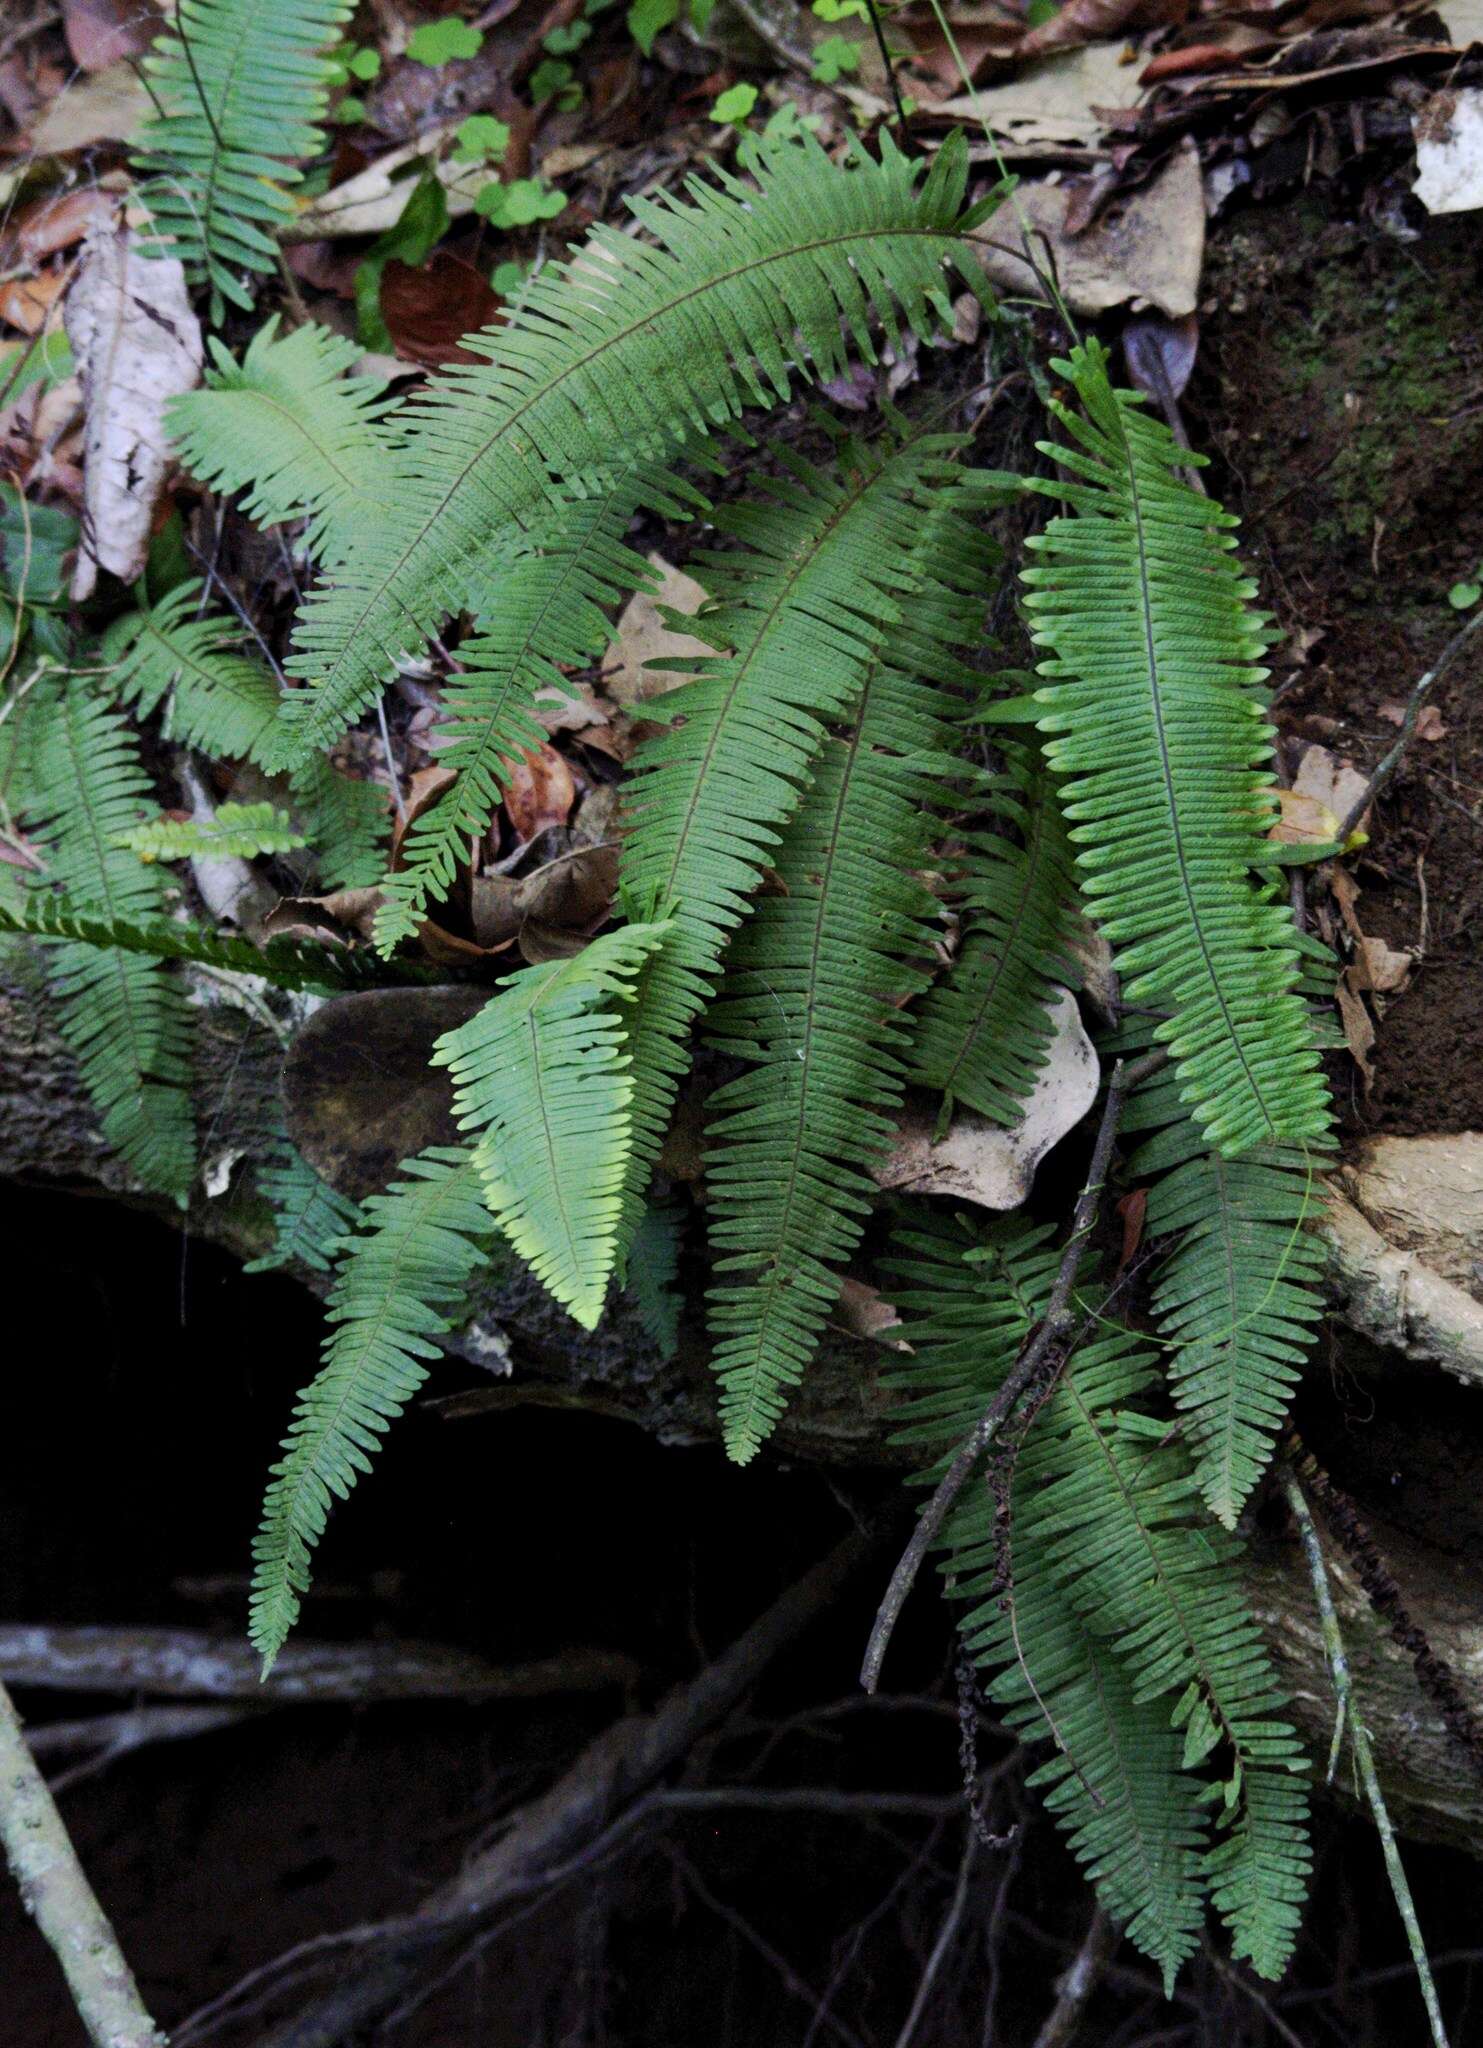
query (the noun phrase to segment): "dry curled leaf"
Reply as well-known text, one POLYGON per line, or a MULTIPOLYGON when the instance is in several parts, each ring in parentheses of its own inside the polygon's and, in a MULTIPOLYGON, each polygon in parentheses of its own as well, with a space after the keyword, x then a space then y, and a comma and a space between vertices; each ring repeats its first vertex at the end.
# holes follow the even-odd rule
POLYGON ((0 281, 0 322, 10 326, 29 336, 40 333, 46 325, 53 307, 66 287, 69 273, 64 267, 29 276, 0 281))
POLYGON ((1275 791, 1279 814, 1266 836, 1271 842, 1288 845, 1326 845, 1336 839, 1341 821, 1321 798, 1290 788, 1275 791))
POLYGON ((172 258, 145 259, 133 230, 104 230, 89 236, 65 305, 65 320, 85 398, 84 520, 71 593, 79 601, 93 594, 100 567, 130 583, 143 572, 156 505, 169 457, 162 416, 169 400, 198 383, 202 360, 202 332, 191 306, 181 263, 172 258))
POLYGON ((524 755, 513 767, 504 796, 504 807, 520 840, 531 841, 543 830, 566 823, 576 799, 576 782, 566 760, 548 745, 524 755))

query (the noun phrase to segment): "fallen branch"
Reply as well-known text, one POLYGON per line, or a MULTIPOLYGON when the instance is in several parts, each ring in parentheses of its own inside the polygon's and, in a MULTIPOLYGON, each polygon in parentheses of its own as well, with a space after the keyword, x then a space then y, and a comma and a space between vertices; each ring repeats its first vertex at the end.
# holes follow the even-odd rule
POLYGON ((267 1681, 259 1679, 260 1661, 245 1640, 186 1629, 0 1625, 0 1681, 61 1691, 142 1693, 165 1698, 361 1704, 411 1698, 528 1698, 630 1685, 638 1678, 635 1661, 620 1653, 588 1648, 510 1666, 493 1665, 471 1652, 431 1644, 362 1642, 342 1644, 297 1639, 285 1647, 267 1681))
POLYGON ((27 1909, 60 1962, 74 2003, 95 2048, 166 2048, 166 2037, 155 2028, 111 1927, 83 1871, 54 1802, 28 1748, 20 1720, 4 1687, 0 1684, 0 1839, 27 1909))
POLYGON ((1122 1937, 1100 1906, 1095 1909, 1081 1948, 1059 1981, 1055 2004, 1035 2037, 1034 2048, 1066 2048, 1078 2031, 1087 2006, 1122 1937))
POLYGON ((1334 835, 1339 847, 1347 845, 1362 818, 1393 777, 1403 758, 1414 734, 1421 709, 1432 690, 1456 660, 1474 632, 1483 624, 1483 608, 1480 608, 1452 638, 1433 667, 1423 675, 1413 688, 1407 702, 1398 738, 1376 766, 1364 789, 1347 810, 1334 835))
POLYGON ((137 1708, 129 1711, 45 1724, 27 1729, 28 1748, 38 1761, 60 1756, 74 1756, 80 1759, 48 1780, 54 1798, 78 1782, 106 1770, 110 1765, 137 1750, 161 1742, 185 1740, 260 1718, 260 1710, 249 1705, 224 1704, 211 1706, 181 1705, 137 1708))

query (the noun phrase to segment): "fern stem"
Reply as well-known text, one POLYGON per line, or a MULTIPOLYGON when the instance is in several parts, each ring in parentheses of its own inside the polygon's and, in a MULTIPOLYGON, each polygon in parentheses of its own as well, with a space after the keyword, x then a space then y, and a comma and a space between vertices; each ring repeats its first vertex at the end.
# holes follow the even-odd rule
POLYGON ((1127 1094, 1164 1065, 1167 1056, 1161 1049, 1126 1067, 1120 1059, 1114 1067, 1085 1185, 1077 1201, 1071 1229, 1044 1318, 970 1435, 966 1438, 920 1516, 918 1524, 895 1569, 876 1615, 861 1669, 860 1682, 867 1694, 877 1691, 885 1652, 916 1578, 955 1501, 1010 1414, 1050 1365, 1056 1375, 1065 1365, 1077 1319, 1071 1307, 1071 1298, 1089 1238, 1098 1218, 1112 1152, 1127 1094))
POLYGON ((1281 1476, 1283 1493, 1299 1533, 1307 1563, 1337 1703, 1336 1744, 1347 1719, 1351 1747, 1378 1833, 1394 1901, 1404 1926, 1435 2048, 1449 2048, 1431 1967, 1374 1760, 1368 1733, 1360 1716, 1353 1711, 1352 1679, 1318 1532, 1302 1486, 1290 1466, 1284 1465, 1281 1476))

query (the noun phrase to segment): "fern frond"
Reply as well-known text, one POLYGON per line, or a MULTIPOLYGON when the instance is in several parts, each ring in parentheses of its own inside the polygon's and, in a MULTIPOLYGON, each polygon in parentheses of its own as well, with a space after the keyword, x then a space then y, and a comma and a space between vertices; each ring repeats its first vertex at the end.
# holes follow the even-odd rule
POLYGON ((302 1266, 316 1272, 327 1272, 340 1245, 362 1222, 361 1207, 327 1183, 285 1137, 277 1155, 257 1173, 257 1186, 274 1209, 275 1235, 272 1249, 244 1265, 243 1272, 256 1273, 302 1266))
POLYGON ((1153 1308, 1169 1350, 1166 1371, 1195 1462, 1195 1475, 1211 1511, 1229 1528, 1267 1466, 1322 1318, 1323 1245, 1308 1227, 1318 1204, 1312 1155, 1270 1147, 1233 1161, 1212 1150, 1182 1112, 1174 1080, 1165 1073, 1145 1085, 1126 1108, 1126 1128, 1158 1131, 1128 1159, 1130 1176, 1158 1175, 1149 1191, 1146 1234, 1177 1239, 1154 1281, 1153 1308))
POLYGON ((219 758, 248 758, 260 764, 276 722, 280 692, 271 673, 262 662, 241 652, 242 630, 234 620, 201 611, 202 583, 193 580, 177 586, 154 605, 143 604, 113 623, 102 638, 101 661, 113 671, 108 680, 113 691, 142 717, 150 717, 170 696, 169 731, 178 741, 219 758))
POLYGON ((470 1154, 462 1148, 433 1148, 403 1165, 404 1179, 364 1203, 364 1230, 345 1244, 327 1312, 333 1328, 325 1341, 321 1371, 300 1394, 279 1462, 274 1465, 256 1540, 248 1635, 269 1671, 296 1619, 310 1582, 310 1561, 336 1498, 344 1499, 369 1465, 385 1432, 420 1387, 445 1335, 465 1313, 492 1227, 470 1154))
MULTIPOLYGON (((184 992, 158 961, 111 949, 100 956, 88 945, 66 944, 53 955, 49 973, 60 1002, 61 1030, 101 1119, 103 1133, 145 1187, 184 1202, 194 1175, 195 1144, 190 1093, 191 1029, 184 992)), ((105 924, 165 918, 164 878, 117 844, 153 795, 131 730, 123 718, 74 678, 49 710, 36 742, 34 770, 39 837, 47 852, 47 881, 73 895, 105 924)), ((6 925, 46 918, 53 906, 35 889, 15 918, 0 909, 6 925)))
POLYGON ((925 436, 885 451, 851 448, 840 471, 801 471, 770 486, 766 501, 719 513, 716 524, 746 544, 740 550, 705 558, 717 601, 690 623, 691 630, 732 653, 703 663, 698 679, 665 696, 662 715, 679 723, 638 749, 630 787, 630 825, 621 856, 621 885, 631 915, 669 915, 674 929, 645 974, 630 1040, 635 1080, 634 1135, 620 1242, 635 1228, 690 1051, 690 1027, 711 993, 722 950, 743 919, 825 735, 825 721, 849 716, 884 638, 909 601, 925 489, 951 471, 949 437, 925 436))
POLYGON ((963 235, 984 211, 961 212, 968 160, 960 137, 948 140, 925 178, 886 138, 878 163, 859 150, 840 168, 813 142, 768 154, 754 187, 720 172, 716 183, 690 182, 687 198, 630 200, 643 239, 599 226, 570 263, 548 265, 533 282, 515 321, 472 344, 491 361, 440 373, 402 416, 407 442, 397 461, 397 516, 366 533, 339 575, 309 599, 291 667, 311 685, 286 701, 285 758, 320 749, 371 704, 399 656, 418 650, 443 617, 460 609, 495 618, 504 568, 533 545, 550 510, 590 492, 635 459, 659 463, 755 406, 785 399, 797 374, 824 381, 844 368, 849 344, 873 361, 872 320, 924 334, 949 317, 946 266, 954 266, 972 291, 985 291, 983 271, 963 235))
POLYGON ((307 843, 287 815, 265 801, 247 804, 222 802, 209 819, 157 817, 133 826, 120 837, 119 844, 146 863, 182 861, 204 856, 245 860, 291 851, 307 843))
POLYGON ((253 336, 239 364, 214 336, 203 388, 175 397, 166 411, 166 427, 185 465, 199 481, 220 493, 240 496, 245 514, 261 527, 305 518, 307 552, 328 563, 344 558, 360 527, 391 516, 391 431, 382 423, 391 403, 381 379, 346 373, 363 352, 357 344, 311 322, 281 336, 275 314, 253 336))
POLYGON ((486 1200, 509 1242, 553 1295, 589 1330, 600 1318, 615 1259, 616 1235, 631 1137, 630 1106, 633 1088, 621 1009, 634 1001, 636 975, 667 935, 665 923, 625 926, 600 936, 575 956, 518 971, 472 1020, 440 1038, 431 1063, 451 1068, 460 1129, 481 1131, 473 1157, 486 1200))
POLYGON ((977 636, 986 607, 988 571, 998 554, 955 507, 961 493, 945 482, 903 567, 911 589, 867 674, 846 737, 825 742, 801 805, 784 830, 771 863, 779 887, 761 899, 729 952, 722 998, 709 1012, 706 1031, 718 1048, 752 1066, 711 1098, 706 1160, 714 1270, 729 1277, 710 1291, 713 1367, 722 1385, 721 1416, 729 1454, 746 1463, 773 1428, 814 1351, 876 1192, 869 1168, 890 1147, 890 1113, 901 1101, 910 1018, 903 1005, 922 988, 937 906, 919 872, 926 864, 939 784, 955 759, 954 687, 971 680, 952 652, 977 636))
POLYGON ((301 161, 320 153, 330 74, 323 52, 353 12, 352 0, 179 0, 172 22, 144 60, 153 99, 160 110, 140 128, 132 161, 152 226, 148 253, 173 256, 184 262, 188 277, 208 279, 215 297, 249 310, 253 301, 241 273, 269 271, 277 255, 274 235, 295 213, 287 187, 302 181, 301 161))
POLYGON ((953 902, 961 921, 960 949, 948 972, 933 985, 921 1008, 909 1058, 913 1083, 941 1092, 944 1127, 959 1100, 990 1121, 1014 1124, 1048 1054, 1053 1032, 1050 1017, 1060 986, 1076 984, 1077 970, 1066 943, 1075 894, 1071 853, 1051 777, 1033 749, 1005 747, 1005 772, 986 792, 985 808, 995 812, 1016 836, 980 830, 967 834, 953 884, 953 902))
POLYGON ((343 774, 324 757, 317 756, 293 771, 289 779, 295 809, 312 849, 321 884, 326 889, 369 887, 381 877, 385 864, 385 846, 391 826, 388 793, 376 783, 343 774))
POLYGON ((681 1207, 676 1200, 655 1198, 648 1203, 628 1252, 626 1293, 633 1302, 643 1329, 666 1362, 677 1355, 680 1317, 685 1303, 678 1284, 683 1222, 681 1207))
MULTIPOLYGON (((1128 1332, 1113 1329, 1077 1351, 1030 1427, 1011 1480, 1009 1582, 1003 1585, 994 1501, 979 1492, 965 1496, 948 1530, 957 1593, 982 1602, 964 1626, 976 1654, 1001 1677, 994 1694, 1014 1699, 1027 1672, 1054 1716, 1054 1732, 1076 1766, 1083 1768, 1081 1710, 1062 1692, 1062 1720, 1025 1648, 1026 1583, 1038 1602, 1055 1596, 1091 1643, 1106 1645, 1123 1669, 1134 1708, 1156 1708, 1183 1740, 1176 1770, 1162 1760, 1167 1841, 1177 1852, 1179 1909, 1159 1916, 1159 1959, 1168 1973, 1193 1942, 1189 1895, 1201 1833, 1192 1802, 1216 1808, 1217 1841, 1197 1866, 1233 1936, 1234 1947, 1265 1975, 1279 1974, 1294 1939, 1310 1863, 1302 1751, 1290 1725, 1275 1717, 1282 1703, 1257 1624, 1244 1606, 1235 1574, 1235 1539, 1203 1522, 1187 1458, 1160 1421, 1138 1411, 1156 1380, 1150 1348, 1128 1332)), ((920 1387, 928 1405, 917 1431, 954 1446, 966 1436, 1044 1309, 1056 1262, 1041 1233, 1018 1222, 997 1227, 970 1257, 984 1300, 978 1309, 953 1273, 962 1245, 915 1236, 904 1304, 924 1317, 902 1331, 917 1360, 893 1379, 920 1387)), ((1139 1867, 1122 1821, 1100 1839, 1125 1874, 1139 1867)))
POLYGON ((1044 445, 1076 482, 1031 481, 1074 507, 1032 541, 1042 565, 1025 572, 1036 640, 1054 653, 1039 672, 1056 680, 1035 692, 1051 765, 1065 780, 1062 801, 1088 906, 1113 944, 1128 1001, 1169 1011, 1156 1034, 1174 1056, 1183 1098, 1212 1145, 1230 1156, 1262 1143, 1314 1144, 1327 1130, 1327 1097, 1305 1005, 1296 991, 1297 945, 1288 905, 1255 879, 1270 813, 1271 733, 1261 689, 1264 621, 1247 607, 1254 590, 1233 554, 1232 518, 1186 484, 1178 472, 1190 459, 1166 428, 1108 382, 1105 351, 1092 342, 1057 367, 1076 387, 1082 410, 1055 409, 1068 441, 1044 445))

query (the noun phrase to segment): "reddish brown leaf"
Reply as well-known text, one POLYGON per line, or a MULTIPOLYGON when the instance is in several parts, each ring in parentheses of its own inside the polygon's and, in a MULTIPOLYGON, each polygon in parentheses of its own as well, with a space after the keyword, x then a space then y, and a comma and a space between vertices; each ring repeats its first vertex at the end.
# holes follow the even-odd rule
POLYGON ((459 346, 463 336, 494 323, 503 303, 476 267, 441 249, 422 266, 415 267, 393 257, 385 266, 380 285, 380 309, 399 357, 429 368, 481 360, 477 355, 459 346))
POLYGON ((31 277, 11 279, 0 283, 0 321, 28 335, 39 333, 46 323, 48 315, 67 284, 69 273, 65 267, 31 277))
POLYGON ((120 60, 136 58, 150 48, 163 18, 152 0, 62 0, 62 15, 68 49, 75 63, 84 71, 97 72, 120 60))
POLYGON ((95 187, 85 186, 40 200, 25 208, 15 220, 11 245, 22 262, 34 264, 81 241, 94 225, 111 223, 118 203, 113 196, 95 187))
POLYGON ((1161 80, 1225 69, 1232 63, 1234 53, 1228 45, 1216 43, 1201 43, 1181 49, 1161 52, 1139 72, 1139 85, 1148 86, 1161 80))
POLYGON ((1118 38, 1132 30, 1183 24, 1189 12, 1189 0, 1067 0, 1052 17, 1023 37, 1016 55, 1023 58, 1074 48, 1085 44, 1118 38))
POLYGON ((1117 1271, 1119 1277, 1136 1254, 1142 1239, 1145 1223, 1148 1198, 1147 1187, 1140 1187, 1132 1190, 1120 1199, 1115 1206, 1122 1223, 1122 1241, 1117 1271))
POLYGON ((576 799, 576 785, 569 765, 552 747, 546 746, 526 755, 516 764, 503 802, 518 837, 527 842, 549 827, 566 824, 576 799))

